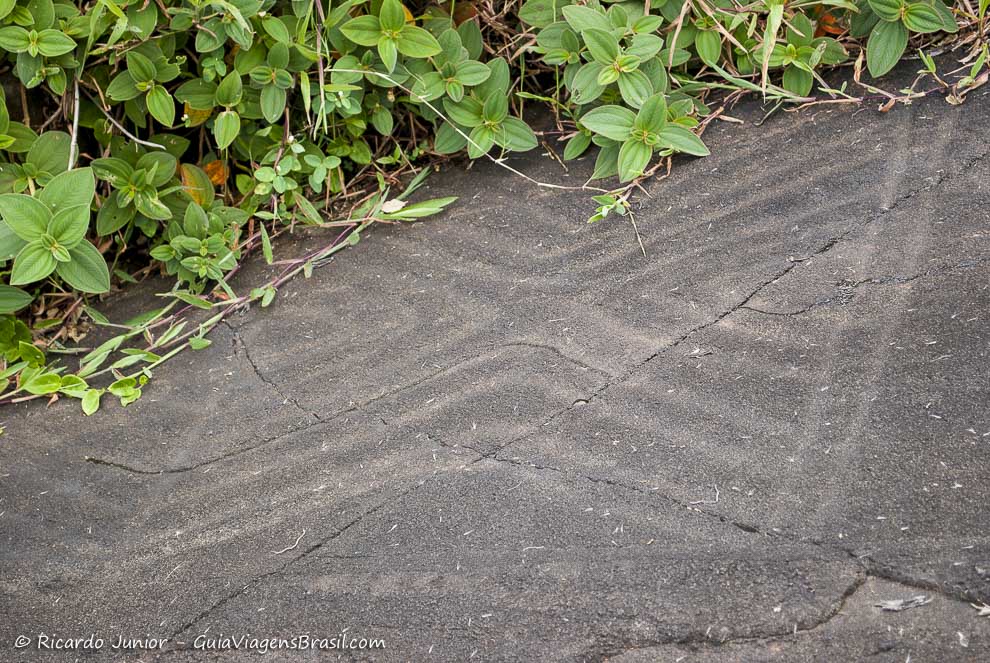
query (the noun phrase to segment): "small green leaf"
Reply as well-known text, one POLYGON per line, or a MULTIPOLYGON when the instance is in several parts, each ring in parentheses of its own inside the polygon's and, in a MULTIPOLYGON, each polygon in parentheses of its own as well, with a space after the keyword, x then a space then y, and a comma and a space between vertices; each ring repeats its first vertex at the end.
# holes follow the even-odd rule
POLYGON ((59 262, 56 270, 57 274, 69 285, 78 290, 89 293, 101 293, 109 291, 110 285, 109 271, 105 260, 96 247, 89 242, 84 240, 69 250, 71 260, 67 262, 59 262))
POLYGON ((619 45, 618 41, 610 32, 597 28, 591 28, 580 32, 583 38, 590 54, 594 60, 607 66, 611 66, 615 62, 619 55, 619 45))
POLYGON ((273 84, 267 84, 262 89, 260 101, 262 113, 265 119, 270 123, 277 122, 281 116, 285 108, 286 100, 286 91, 273 84))
POLYGON ((46 57, 56 57, 67 53, 75 49, 76 43, 73 39, 58 30, 52 29, 46 29, 38 32, 38 39, 37 43, 39 52, 46 57))
POLYGON ((381 26, 378 17, 367 15, 352 19, 339 28, 346 38, 355 43, 362 46, 376 46, 382 35, 381 26))
POLYGON ((116 101, 125 101, 137 98, 142 93, 137 87, 131 74, 125 71, 117 75, 111 82, 107 89, 107 95, 112 99, 116 101))
POLYGON ((28 31, 21 27, 17 26, 11 26, 0 29, 0 49, 15 53, 26 52, 31 45, 31 43, 28 31))
POLYGON ((0 314, 10 314, 25 307, 33 301, 33 296, 19 288, 14 287, 3 284, 0 284, 0 314))
POLYGON ((639 140, 630 139, 623 143, 618 153, 618 173, 621 182, 629 181, 641 175, 648 164, 653 153, 652 148, 639 140))
POLYGON ((395 68, 398 56, 398 50, 396 40, 384 35, 379 41, 377 45, 377 50, 388 73, 392 73, 395 68))
POLYGON ((136 51, 132 50, 126 54, 126 59, 127 69, 135 83, 150 83, 154 81, 157 74, 157 69, 151 60, 147 57, 136 51))
POLYGON ((654 88, 648 76, 644 72, 637 70, 620 73, 618 79, 618 85, 622 98, 626 103, 634 108, 640 108, 645 101, 654 93, 654 88))
POLYGON ((698 33, 695 39, 695 48, 701 60, 707 65, 717 65, 719 61, 722 47, 721 36, 716 30, 703 30, 698 33))
POLYGON ((442 50, 437 40, 430 33, 423 29, 415 26, 408 25, 400 32, 397 42, 397 46, 400 53, 409 57, 416 58, 424 58, 436 55, 442 50))
POLYGON ((285 24, 281 19, 271 16, 266 16, 262 22, 262 26, 267 33, 277 42, 288 45, 292 43, 292 38, 285 24))
POLYGON ((86 416, 90 416, 99 410, 101 397, 104 392, 102 389, 88 389, 83 397, 81 404, 83 412, 86 416))
POLYGON ((397 32, 402 30, 405 25, 405 13, 399 0, 383 0, 379 13, 379 18, 382 31, 386 31, 397 32))
POLYGON ((146 98, 148 109, 151 115, 162 124, 168 127, 172 126, 174 121, 175 111, 174 101, 165 88, 161 85, 156 84, 148 93, 146 98))
POLYGON ((212 303, 205 299, 194 295, 185 291, 176 291, 169 293, 185 303, 204 310, 208 310, 212 308, 212 303))
POLYGON ((232 110, 228 110, 220 113, 214 120, 213 133, 219 149, 225 149, 230 146, 240 133, 240 118, 237 112, 232 110))
POLYGON ((215 97, 216 103, 229 108, 235 106, 240 103, 242 98, 243 86, 240 74, 235 71, 227 75, 216 88, 215 97))
POLYGON ((45 395, 54 393, 59 390, 61 383, 61 379, 57 373, 42 373, 27 381, 22 388, 29 393, 35 395, 45 395))
POLYGON ((868 40, 866 53, 868 70, 874 78, 880 77, 890 71, 900 59, 907 45, 908 37, 908 32, 901 21, 880 21, 872 30, 868 40))
POLYGON ((263 254, 267 264, 271 265, 273 261, 273 252, 270 237, 264 223, 260 224, 263 254))
POLYGON ((84 238, 89 227, 90 215, 89 204, 61 209, 53 215, 48 227, 47 231, 63 248, 70 249, 80 243, 84 238))
POLYGON ((664 93, 660 93, 652 96, 643 103, 642 107, 635 117, 634 128, 640 130, 655 133, 659 133, 664 127, 666 123, 667 109, 666 99, 664 93))
POLYGON ((93 168, 86 167, 65 171, 52 178, 37 197, 53 212, 63 209, 83 205, 89 206, 95 196, 95 178, 93 168))
POLYGON ((40 238, 42 234, 46 232, 52 214, 45 205, 37 199, 23 194, 2 194, 0 198, 0 214, 9 227, 17 236, 26 241, 32 241, 40 238))
POLYGON ((868 4, 875 14, 885 21, 900 21, 902 8, 904 4, 903 0, 868 0, 868 4))
POLYGON ((667 123, 659 133, 659 146, 673 149, 679 152, 701 157, 707 156, 711 153, 698 136, 687 129, 675 124, 667 123))
POLYGON ((612 105, 606 105, 591 110, 580 118, 581 124, 593 132, 615 141, 623 142, 628 138, 633 128, 636 116, 631 110, 620 106, 612 105))
POLYGON ((26 285, 44 279, 55 270, 57 261, 50 250, 42 244, 41 240, 35 240, 26 245, 15 258, 10 278, 10 285, 26 285))
MULTIPOLYGON (((917 2, 907 6, 903 18, 903 23, 911 32, 920 33, 930 33, 942 30, 943 26, 943 22, 941 17, 933 7, 921 2, 917 2)), ((941 0, 933 0, 936 2, 941 2, 941 0)))

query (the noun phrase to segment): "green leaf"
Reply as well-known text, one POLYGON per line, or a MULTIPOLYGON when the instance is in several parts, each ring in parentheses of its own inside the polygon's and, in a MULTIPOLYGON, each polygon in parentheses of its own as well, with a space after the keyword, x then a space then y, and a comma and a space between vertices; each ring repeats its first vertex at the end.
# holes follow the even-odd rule
POLYGON ((69 134, 61 131, 46 131, 37 138, 31 146, 26 160, 34 165, 38 170, 47 172, 53 175, 67 170, 71 141, 69 134))
POLYGON ((489 151, 495 144, 495 132, 487 126, 482 125, 474 128, 469 135, 468 150, 469 157, 473 159, 481 157, 489 151))
POLYGON ((352 19, 339 28, 346 38, 355 43, 362 46, 376 46, 379 40, 382 36, 381 26, 378 17, 368 15, 352 19))
POLYGON ((15 258, 10 278, 10 285, 26 285, 46 278, 56 267, 56 260, 51 251, 42 244, 40 240, 35 240, 26 245, 15 258))
POLYGON ((133 80, 137 83, 152 83, 157 75, 157 69, 153 62, 147 57, 136 51, 132 50, 127 53, 126 58, 127 70, 133 80))
POLYGON ((219 114, 214 120, 213 133, 219 149, 225 149, 230 146, 237 137, 240 131, 240 118, 237 112, 232 110, 227 110, 219 114))
POLYGON ((61 379, 57 373, 42 373, 27 381, 22 388, 29 393, 36 395, 45 395, 57 392, 61 385, 61 379))
POLYGON ((82 241, 89 227, 90 215, 90 209, 88 204, 64 208, 55 213, 49 224, 47 231, 60 245, 67 249, 71 249, 82 241))
POLYGON ((263 29, 277 42, 288 45, 292 43, 292 38, 285 24, 281 19, 271 16, 266 16, 262 22, 263 29))
POLYGON ((194 350, 200 350, 204 349, 212 344, 211 340, 201 337, 191 337, 188 342, 191 349, 194 350))
POLYGON ((875 14, 885 21, 900 21, 902 8, 904 4, 903 0, 868 0, 868 4, 875 14))
POLYGON ((660 93, 652 96, 644 102, 634 121, 634 128, 640 130, 649 132, 659 134, 666 124, 667 106, 665 95, 660 93))
POLYGON ((566 21, 576 32, 580 33, 589 29, 600 29, 606 31, 611 31, 612 27, 611 23, 601 10, 585 6, 572 5, 563 8, 562 12, 566 21))
POLYGON ((405 25, 405 15, 401 3, 397 0, 384 0, 379 11, 379 18, 382 31, 400 32, 405 25))
POLYGON ((536 137, 531 128, 523 121, 514 117, 506 117, 495 132, 496 143, 507 150, 521 152, 536 148, 538 144, 536 137))
POLYGON ((60 278, 72 287, 83 292, 92 293, 101 293, 109 291, 110 285, 109 271, 105 260, 98 250, 89 242, 85 240, 69 250, 71 261, 59 263, 56 270, 60 278))
POLYGON ((173 125, 175 113, 174 101, 165 88, 161 85, 155 85, 148 93, 146 98, 148 109, 151 115, 162 124, 169 127, 173 125))
POLYGON ((702 61, 708 65, 718 64, 720 57, 722 45, 721 36, 717 31, 711 30, 703 30, 698 33, 695 39, 695 47, 698 54, 702 61))
POLYGON ((117 196, 111 195, 105 200, 98 213, 96 229, 98 235, 105 236, 115 232, 126 225, 134 218, 136 211, 132 205, 121 209, 117 202, 117 196))
POLYGON ((216 103, 229 108, 235 106, 240 103, 242 98, 243 86, 240 74, 235 71, 227 75, 216 88, 215 97, 216 103))
POLYGON ((635 69, 634 71, 619 73, 618 81, 618 85, 622 98, 626 103, 634 108, 640 108, 645 101, 654 93, 654 88, 648 76, 643 72, 635 69))
POLYGON ((641 141, 632 139, 624 142, 621 147, 618 156, 618 173, 621 182, 629 181, 641 175, 648 164, 653 153, 653 149, 641 141))
POLYGON ((142 93, 138 89, 130 73, 125 71, 117 75, 111 82, 107 89, 107 94, 113 101, 125 101, 137 98, 142 93))
MULTIPOLYGON (((944 25, 941 17, 933 7, 921 2, 909 4, 904 13, 903 21, 904 25, 912 32, 919 33, 930 33, 940 31, 944 25)), ((941 2, 941 0, 933 0, 936 2, 941 2)))
POLYGON ((53 177, 39 194, 39 200, 43 203, 53 212, 63 209, 83 205, 90 206, 95 194, 95 176, 92 168, 88 167, 65 171, 53 177))
POLYGON ((136 164, 136 169, 143 169, 149 173, 154 169, 154 175, 151 181, 151 185, 156 188, 162 187, 174 176, 177 166, 177 159, 167 152, 156 151, 154 152, 149 152, 140 157, 136 164))
POLYGON ((39 200, 23 194, 2 194, 0 198, 0 214, 10 229, 20 238, 29 242, 40 238, 42 234, 46 232, 52 214, 45 205, 39 200))
POLYGON ((260 101, 262 113, 265 119, 270 123, 277 122, 281 116, 286 104, 286 91, 273 84, 269 84, 264 86, 261 93, 260 101))
POLYGON ((84 395, 82 399, 81 405, 83 412, 86 416, 90 416, 99 410, 101 397, 104 392, 102 389, 89 389, 84 395))
POLYGON ((880 77, 890 71, 900 59, 907 45, 908 37, 908 31, 900 21, 880 21, 872 30, 868 40, 866 53, 868 70, 874 78, 880 77))
POLYGON ((563 156, 564 160, 572 160, 581 156, 591 144, 591 135, 585 132, 579 132, 572 137, 567 143, 565 147, 563 156))
POLYGON ((397 42, 390 37, 384 36, 378 41, 377 50, 388 73, 392 73, 394 71, 398 56, 397 42))
POLYGON ((3 284, 0 284, 0 314, 10 314, 27 306, 33 301, 33 296, 21 289, 3 284))
POLYGON ((264 223, 260 223, 263 254, 267 264, 271 265, 273 261, 273 254, 271 242, 269 235, 264 223))
POLYGON ((605 68, 601 63, 593 62, 585 64, 578 69, 570 86, 573 101, 580 105, 588 104, 598 99, 604 91, 605 87, 598 82, 598 78, 605 68))
POLYGON ((496 92, 490 95, 485 101, 482 111, 482 121, 498 124, 507 117, 508 111, 508 99, 503 95, 496 92))
POLYGON ((442 198, 432 199, 406 205, 400 209, 394 212, 380 215, 382 218, 393 220, 412 220, 429 217, 439 213, 452 203, 456 201, 458 197, 446 197, 442 198))
POLYGON ((213 304, 206 299, 194 295, 188 292, 179 290, 169 293, 185 303, 204 310, 208 310, 212 308, 213 304))
POLYGON ((27 242, 15 234, 4 221, 0 221, 0 261, 5 261, 13 259, 20 250, 24 247, 27 242))
POLYGON ((629 137, 635 121, 635 114, 629 109, 614 105, 606 105, 591 110, 580 118, 581 124, 591 131, 616 141, 623 142, 629 137))
POLYGON ((409 57, 418 58, 425 58, 438 54, 442 50, 437 40, 430 33, 423 29, 415 26, 407 25, 399 35, 397 42, 397 46, 400 53, 409 57))
POLYGON ((813 86, 813 74, 793 65, 788 65, 785 69, 782 82, 784 89, 795 94, 803 97, 809 94, 813 86))
POLYGON ((482 83, 490 77, 491 73, 488 67, 478 61, 468 60, 457 64, 455 68, 455 73, 456 77, 463 85, 470 86, 478 85, 482 83))
POLYGON ((476 127, 484 122, 482 115, 483 108, 482 104, 475 99, 468 97, 457 103, 448 100, 444 100, 444 109, 451 120, 459 125, 467 127, 476 127))
POLYGON ((450 122, 444 122, 437 132, 434 143, 434 150, 440 154, 452 154, 458 152, 467 146, 467 140, 450 122))
POLYGON ((31 44, 28 31, 21 27, 15 26, 11 26, 0 29, 0 49, 14 53, 19 53, 27 51, 31 44))
POLYGON ((660 138, 658 145, 666 148, 670 148, 683 153, 701 157, 710 155, 709 151, 699 137, 687 129, 678 125, 668 123, 659 133, 660 138))
POLYGON ((67 53, 75 49, 76 43, 73 39, 58 30, 52 29, 46 29, 39 32, 37 43, 39 52, 46 57, 56 57, 67 53))
POLYGON ((619 55, 619 44, 617 40, 610 32, 596 28, 591 28, 580 32, 583 38, 590 54, 595 61, 605 65, 610 65, 615 62, 619 55))

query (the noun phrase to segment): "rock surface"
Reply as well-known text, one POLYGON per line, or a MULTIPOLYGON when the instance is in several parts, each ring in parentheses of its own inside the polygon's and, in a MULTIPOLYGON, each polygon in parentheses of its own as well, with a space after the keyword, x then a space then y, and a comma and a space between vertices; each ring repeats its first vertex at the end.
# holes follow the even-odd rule
MULTIPOLYGON (((758 128, 756 108, 733 110, 747 125, 715 123, 705 136, 713 156, 679 163, 669 179, 649 183, 635 210, 645 258, 628 222, 616 218, 590 227, 588 192, 535 186, 490 163, 450 168, 429 181, 427 195, 460 195, 450 213, 425 223, 379 229, 308 279, 291 282, 271 308, 248 311, 214 333, 211 348, 180 356, 159 370, 143 398, 125 410, 107 401, 98 416, 82 419, 77 404, 27 404, 0 412, 0 546, 3 660, 241 661, 244 650, 211 651, 202 637, 382 637, 385 649, 368 651, 272 650, 267 660, 492 661, 990 661, 990 620, 970 604, 990 603, 990 213, 986 94, 958 108, 933 99, 883 114, 835 106, 777 117, 758 128), (38 650, 39 634, 107 641, 99 652, 38 650), (163 650, 112 651, 116 637, 169 639, 163 650), (899 612, 876 606, 921 595, 921 604, 899 612)), ((588 177, 590 158, 562 168, 536 154, 509 160, 536 180, 577 187, 588 177)))

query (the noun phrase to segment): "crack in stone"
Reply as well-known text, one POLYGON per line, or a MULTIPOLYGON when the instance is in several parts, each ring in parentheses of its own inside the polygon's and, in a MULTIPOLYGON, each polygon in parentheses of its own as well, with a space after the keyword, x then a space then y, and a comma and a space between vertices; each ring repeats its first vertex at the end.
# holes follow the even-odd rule
POLYGON ((390 498, 371 508, 367 509, 347 523, 303 550, 277 567, 272 569, 253 578, 241 587, 223 597, 175 630, 167 639, 175 642, 177 646, 165 651, 187 650, 191 648, 188 643, 181 642, 177 640, 179 636, 192 628, 231 601, 242 595, 250 589, 259 585, 265 581, 282 573, 291 566, 315 553, 345 533, 366 518, 386 508, 395 502, 407 496, 425 484, 427 479, 419 480, 410 487, 395 494, 390 498))
POLYGON ((930 278, 953 274, 963 269, 972 269, 985 262, 990 261, 989 257, 968 258, 951 265, 939 265, 918 273, 906 276, 900 275, 876 276, 854 281, 841 281, 835 284, 837 293, 828 297, 822 297, 799 309, 791 311, 771 311, 746 305, 740 308, 753 312, 766 315, 788 317, 795 317, 803 315, 815 309, 835 303, 844 305, 852 301, 855 291, 864 286, 878 286, 901 285, 925 278, 930 278))
MULTIPOLYGON (((448 366, 389 391, 384 391, 379 395, 325 417, 309 412, 293 401, 297 408, 311 416, 312 420, 305 425, 288 430, 263 440, 256 444, 236 449, 224 454, 192 465, 158 470, 144 470, 101 458, 84 456, 83 461, 141 475, 179 474, 202 468, 264 447, 290 435, 303 432, 321 424, 331 424, 343 416, 359 411, 379 401, 418 386, 500 349, 515 346, 550 350, 574 364, 607 375, 611 375, 600 369, 585 365, 551 346, 536 343, 510 342, 495 345, 468 357, 457 360, 448 366)), ((282 396, 281 390, 275 384, 264 378, 248 355, 246 347, 242 342, 247 360, 252 366, 260 379, 282 396)), ((239 338, 239 333, 227 324, 228 328, 239 338)))
POLYGON ((274 381, 269 378, 261 371, 251 355, 247 345, 243 340, 238 330, 229 325, 226 320, 220 321, 232 332, 234 339, 234 344, 235 355, 240 355, 242 350, 245 358, 257 377, 274 391, 283 399, 283 404, 290 403, 297 409, 315 422, 321 421, 321 418, 316 414, 302 407, 299 403, 297 399, 283 392, 279 385, 274 381))
POLYGON ((712 639, 708 633, 692 633, 685 636, 664 638, 658 637, 645 639, 641 642, 619 643, 608 645, 604 649, 598 644, 588 655, 593 660, 605 660, 615 656, 633 651, 642 650, 665 646, 678 646, 692 651, 713 650, 727 645, 778 642, 782 640, 810 633, 824 627, 841 614, 850 600, 866 583, 868 575, 858 573, 832 606, 817 619, 809 623, 795 622, 792 627, 786 630, 776 630, 766 633, 741 634, 720 640, 712 639))
POLYGON ((544 464, 494 456, 482 456, 471 464, 487 460, 502 463, 506 463, 519 467, 553 472, 566 477, 573 477, 639 493, 718 521, 747 533, 759 535, 769 539, 777 539, 800 545, 809 545, 830 553, 843 555, 853 562, 868 576, 875 577, 918 589, 935 592, 949 599, 967 603, 985 598, 964 589, 957 590, 944 587, 931 580, 913 578, 910 574, 872 559, 869 555, 858 555, 851 549, 815 539, 792 535, 775 528, 768 530, 757 525, 737 520, 713 510, 703 508, 661 492, 657 489, 650 489, 611 478, 567 470, 544 464))

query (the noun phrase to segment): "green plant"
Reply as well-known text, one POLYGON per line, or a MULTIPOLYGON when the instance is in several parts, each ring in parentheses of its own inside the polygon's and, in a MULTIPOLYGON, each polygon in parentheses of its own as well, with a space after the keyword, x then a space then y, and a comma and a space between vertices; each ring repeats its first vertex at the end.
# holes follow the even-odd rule
POLYGON ((482 21, 472 2, 403 4, 398 0, 131 0, 0 0, 0 69, 8 79, 0 91, 0 393, 2 402, 51 395, 78 398, 89 415, 108 392, 127 404, 137 399, 156 368, 179 352, 207 347, 209 331, 236 307, 256 302, 269 307, 287 278, 310 275, 327 257, 356 242, 369 225, 426 219, 453 203, 449 197, 409 203, 408 197, 439 157, 460 152, 506 165, 505 154, 563 142, 563 161, 578 159, 597 147, 591 178, 617 182, 586 188, 597 193, 592 221, 618 217, 635 223, 629 200, 639 182, 681 155, 707 156, 702 134, 709 123, 742 94, 756 94, 775 104, 904 102, 938 91, 955 104, 988 81, 985 42, 987 2, 946 4, 943 0, 759 0, 745 5, 726 0, 583 1, 541 0, 486 5, 482 21), (824 84, 824 69, 863 56, 872 76, 882 76, 901 58, 911 44, 923 54, 922 78, 935 87, 887 92, 858 80, 867 92, 859 97, 824 84), (91 306, 94 296, 157 273, 174 278, 167 305, 134 320, 112 324, 91 306), (280 261, 276 278, 238 290, 232 278, 246 257, 259 253, 274 266, 273 241, 301 226, 330 229, 334 240, 300 257, 280 261), (953 35, 968 49, 967 71, 949 83, 924 49, 953 35), (543 103, 553 114, 554 125, 537 132, 523 119, 526 102, 543 103), (93 349, 73 345, 92 326, 116 334, 93 349), (388 192, 411 176, 410 187, 394 199, 388 192))
POLYGON ((49 180, 37 198, 20 193, 0 194, 0 214, 9 233, 4 233, 0 254, 14 256, 10 277, 11 286, 28 285, 49 277, 53 272, 68 286, 85 293, 103 293, 110 289, 109 271, 102 255, 94 245, 85 239, 90 223, 90 206, 95 194, 95 180, 91 168, 63 172, 49 180))

